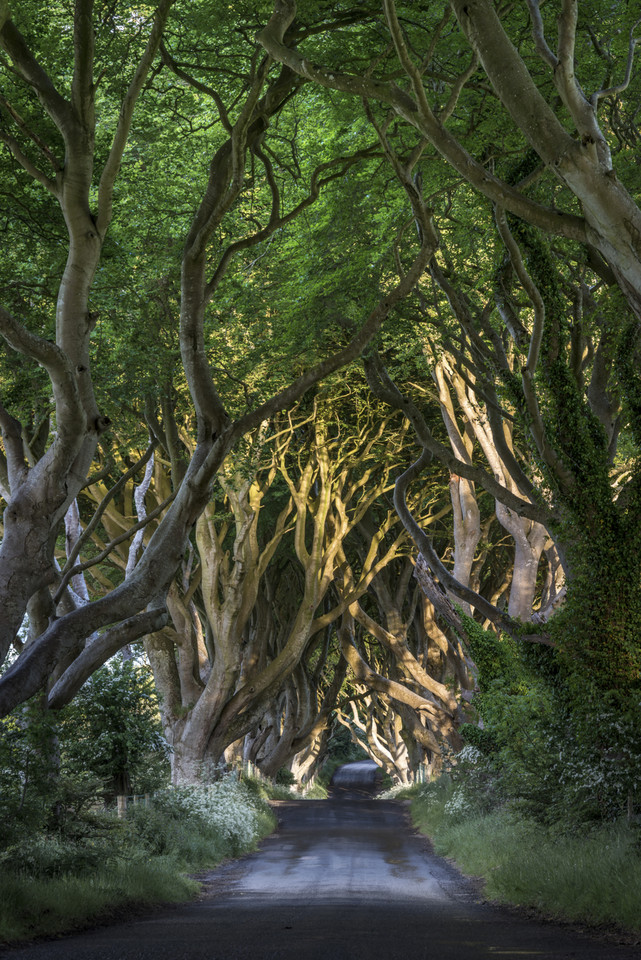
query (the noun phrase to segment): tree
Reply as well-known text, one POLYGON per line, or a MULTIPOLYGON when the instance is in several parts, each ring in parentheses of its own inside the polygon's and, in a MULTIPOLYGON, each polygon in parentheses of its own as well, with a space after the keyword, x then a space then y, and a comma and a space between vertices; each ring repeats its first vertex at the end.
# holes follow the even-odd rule
MULTIPOLYGON (((60 33, 61 9, 53 7, 37 38, 22 32, 4 8, 1 38, 11 89, 3 107, 12 129, 2 137, 17 167, 56 201, 64 221, 69 256, 58 286, 56 342, 30 328, 30 312, 24 309, 24 322, 2 307, 0 322, 5 341, 22 355, 45 369, 54 395, 55 434, 32 449, 25 447, 22 424, 4 407, 2 421, 8 499, 0 559, 0 602, 5 613, 0 628, 0 650, 4 658, 28 610, 33 638, 0 682, 0 708, 4 713, 45 685, 51 674, 73 664, 77 675, 87 675, 117 648, 160 628, 168 621, 164 598, 179 565, 190 531, 209 500, 211 481, 235 444, 273 414, 294 404, 315 382, 354 359, 421 272, 437 239, 427 224, 414 271, 375 298, 359 331, 338 349, 320 350, 294 380, 276 383, 276 389, 234 418, 225 409, 223 391, 212 374, 208 357, 206 311, 235 254, 272 236, 317 199, 322 185, 343 173, 360 158, 358 149, 344 159, 319 164, 309 175, 304 197, 286 210, 270 156, 261 148, 272 121, 302 89, 299 80, 288 68, 278 69, 243 34, 233 52, 242 64, 241 78, 233 66, 217 89, 190 73, 173 58, 169 44, 195 38, 208 5, 198 5, 185 33, 180 30, 181 5, 168 0, 157 5, 150 20, 141 20, 135 10, 102 13, 91 0, 77 3, 68 29, 60 33), (210 166, 204 176, 197 152, 191 174, 200 187, 192 195, 195 208, 185 219, 181 257, 172 261, 180 270, 180 353, 195 423, 193 456, 176 478, 175 498, 131 573, 109 593, 79 606, 69 593, 56 609, 49 587, 58 579, 53 554, 60 524, 87 480, 98 441, 109 425, 98 406, 91 371, 90 342, 99 319, 91 304, 92 287, 118 200, 117 185, 127 148, 143 166, 149 155, 142 153, 158 76, 169 69, 195 92, 205 128, 215 132, 206 142, 210 166), (261 210, 262 223, 242 213, 259 164, 267 203, 261 210), (222 236, 213 267, 208 264, 216 236, 222 236), (94 636, 90 653, 84 642, 94 636), (133 135, 136 114, 140 124, 133 135)), ((24 30, 30 34, 32 10, 26 8, 24 30)), ((207 76, 208 65, 202 62, 195 72, 207 76)), ((162 166, 162 174, 170 180, 174 172, 162 166)))
MULTIPOLYGON (((370 363, 370 380, 376 392, 412 417, 424 456, 398 489, 396 504, 411 528, 432 573, 448 589, 502 629, 519 632, 502 613, 452 577, 403 507, 403 489, 433 455, 457 476, 484 486, 497 500, 501 514, 514 528, 518 517, 548 530, 570 577, 565 607, 539 639, 553 646, 577 707, 614 696, 622 706, 639 684, 638 611, 638 471, 633 467, 623 486, 612 484, 611 469, 620 430, 636 438, 639 382, 634 359, 638 350, 639 290, 638 207, 615 170, 637 187, 614 129, 599 124, 597 114, 606 101, 617 105, 625 91, 637 88, 632 70, 636 25, 630 22, 609 55, 609 75, 622 62, 621 82, 591 80, 603 66, 605 48, 572 3, 559 4, 559 41, 555 52, 548 46, 543 15, 537 2, 529 3, 531 37, 528 41, 520 10, 498 14, 488 1, 449 4, 470 49, 469 69, 453 69, 451 33, 426 10, 417 22, 401 4, 383 3, 390 52, 388 60, 372 58, 372 71, 355 73, 350 63, 313 66, 302 48, 288 46, 283 31, 295 15, 294 4, 280 1, 259 39, 274 57, 314 83, 368 100, 370 117, 391 165, 410 178, 423 150, 423 185, 439 154, 477 192, 492 201, 504 283, 496 276, 496 296, 485 297, 470 277, 465 257, 441 246, 429 267, 438 305, 426 314, 439 331, 435 350, 447 349, 466 388, 458 394, 470 424, 479 424, 479 407, 472 409, 470 387, 480 393, 491 438, 484 442, 489 469, 479 469, 466 455, 455 455, 434 437, 413 400, 396 389, 375 357, 370 363), (484 86, 481 120, 497 108, 508 132, 498 140, 503 150, 487 151, 476 160, 468 150, 486 146, 468 110, 480 97, 479 66, 491 87, 484 86), (509 437, 516 422, 534 458, 523 468, 509 437), (395 117, 423 138, 410 153, 393 122, 395 117), (446 65, 447 102, 433 80, 440 63, 446 65), (583 63, 584 89, 576 77, 583 63), (392 69, 403 83, 386 79, 392 69), (392 112, 381 119, 377 104, 392 112)), ((608 24, 597 21, 609 42, 608 24)), ((330 47, 325 61, 341 55, 330 47)), ((487 218, 483 203, 474 208, 487 218)))
MULTIPOLYGON (((218 762, 228 746, 256 729, 270 712, 282 713, 281 696, 289 706, 289 745, 280 735, 278 770, 288 758, 292 741, 305 739, 318 717, 317 709, 302 707, 309 693, 305 661, 316 636, 323 634, 350 601, 363 594, 375 576, 399 551, 406 535, 385 537, 397 520, 389 508, 369 534, 359 569, 347 594, 336 598, 330 591, 343 555, 343 544, 390 483, 390 474, 403 443, 404 433, 394 431, 384 440, 389 419, 376 417, 355 391, 339 391, 339 415, 336 388, 316 394, 309 405, 265 425, 245 448, 228 459, 219 476, 221 497, 208 505, 195 526, 200 563, 182 589, 173 587, 168 596, 173 626, 150 637, 146 645, 163 701, 164 722, 173 751, 173 773, 175 780, 194 780, 205 761, 218 762)), ((262 755, 264 767, 276 764, 262 755)))
MULTIPOLYGON (((637 26, 626 8, 618 35, 591 0, 558 0, 559 42, 552 51, 548 19, 554 4, 496 9, 488 0, 451 0, 442 16, 432 5, 384 1, 382 10, 280 1, 255 42, 263 7, 224 11, 213 31, 209 2, 157 4, 153 21, 77 0, 71 32, 57 29, 69 14, 53 4, 37 37, 31 5, 1 28, 7 76, 3 168, 15 177, 21 216, 7 228, 17 243, 4 268, 6 304, 0 319, 6 341, 44 365, 30 386, 22 372, 6 374, 2 482, 7 501, 0 581, 11 610, 3 643, 9 645, 28 610, 28 642, 0 682, 0 708, 5 711, 47 685, 50 705, 62 706, 113 651, 146 634, 165 695, 166 722, 193 751, 186 768, 246 737, 246 746, 268 769, 324 735, 332 680, 317 665, 351 663, 371 713, 398 741, 409 734, 435 754, 439 736, 455 737, 457 706, 444 680, 467 684, 467 659, 443 624, 471 643, 469 616, 536 649, 587 737, 600 715, 624 710, 639 690, 639 324, 641 308, 634 114, 639 83, 634 58, 637 26), (405 595, 363 573, 368 549, 358 542, 372 518, 350 516, 338 470, 326 462, 321 435, 307 449, 305 427, 292 425, 286 450, 263 494, 247 451, 276 428, 313 385, 363 355, 371 392, 410 420, 421 456, 407 455, 394 494, 395 509, 419 551, 414 571, 427 596, 419 603, 406 566, 399 574, 405 595), (424 525, 414 492, 425 469, 449 485, 453 546, 424 525), (340 621, 341 651, 314 659, 320 630, 340 621), (116 418, 117 454, 95 424, 98 409, 116 418), (47 311, 59 300, 57 344, 47 311), (294 553, 286 551, 289 516, 296 525, 294 553), (290 596, 283 588, 285 570, 297 570, 290 596), (292 623, 277 623, 276 596, 292 623), (2 565, 16 557, 18 580, 2 565), (211 497, 218 475, 226 497, 211 497), (61 236, 71 259, 61 265, 61 236)), ((374 450, 355 444, 346 475, 354 478, 374 450)), ((390 508, 379 490, 367 507, 379 521, 390 508)))
POLYGON ((160 723, 158 701, 150 672, 131 661, 116 659, 94 673, 73 702, 59 715, 62 763, 64 770, 78 775, 91 774, 103 783, 105 799, 112 800, 119 795, 149 792, 163 785, 168 775, 168 751, 160 723))
POLYGON ((258 37, 270 54, 302 77, 328 88, 386 105, 431 145, 467 183, 494 203, 548 233, 594 247, 610 266, 636 318, 641 315, 641 265, 637 239, 641 225, 639 208, 614 171, 611 147, 597 117, 602 100, 623 93, 630 84, 637 23, 630 24, 623 60, 628 62, 619 81, 586 93, 577 79, 576 65, 579 19, 577 2, 560 3, 557 50, 553 52, 546 39, 544 22, 537 0, 528 3, 532 35, 529 52, 538 57, 531 69, 508 34, 524 30, 520 12, 497 13, 490 0, 451 0, 449 7, 470 47, 469 63, 462 73, 448 74, 452 92, 443 106, 432 82, 442 48, 447 63, 454 52, 443 29, 449 10, 439 23, 434 13, 423 10, 420 24, 392 0, 383 0, 388 47, 371 52, 375 70, 360 74, 350 73, 350 62, 336 69, 313 65, 300 50, 284 43, 286 32, 296 15, 295 0, 277 0, 271 20, 258 37), (489 108, 502 107, 502 120, 519 130, 522 149, 533 148, 546 168, 581 205, 582 217, 561 207, 549 208, 530 198, 516 185, 495 176, 487 164, 474 159, 454 132, 446 126, 480 64, 495 95, 489 108), (405 90, 393 80, 381 79, 390 66, 386 51, 393 52, 393 68, 405 81, 405 90), (537 67, 544 64, 551 72, 558 107, 550 106, 546 88, 548 75, 537 67))

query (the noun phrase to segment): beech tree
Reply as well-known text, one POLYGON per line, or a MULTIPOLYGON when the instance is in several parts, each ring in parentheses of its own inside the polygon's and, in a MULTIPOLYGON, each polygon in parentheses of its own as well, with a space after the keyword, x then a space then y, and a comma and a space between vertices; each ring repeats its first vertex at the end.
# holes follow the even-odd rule
MULTIPOLYGON (((597 117, 604 100, 624 92, 630 83, 638 23, 630 19, 618 65, 610 55, 605 86, 594 80, 593 64, 589 62, 583 86, 578 79, 576 65, 580 5, 569 0, 553 5, 558 24, 556 50, 552 50, 545 32, 549 6, 544 19, 538 0, 528 0, 531 36, 530 49, 544 69, 530 68, 509 34, 523 32, 523 9, 498 13, 490 0, 451 0, 442 19, 422 6, 417 26, 415 5, 410 10, 391 0, 382 0, 388 42, 372 54, 373 69, 364 74, 346 71, 312 63, 301 48, 287 45, 285 33, 296 16, 295 0, 277 0, 271 20, 258 37, 267 51, 300 76, 325 87, 386 105, 455 169, 458 175, 489 200, 550 234, 594 247, 610 266, 634 314, 641 316, 641 271, 638 244, 641 216, 636 202, 615 173, 610 142, 597 117), (544 166, 581 206, 581 216, 561 205, 550 207, 530 198, 522 188, 496 176, 488 163, 475 158, 448 125, 460 105, 463 91, 480 66, 496 95, 492 103, 501 106, 504 122, 520 131, 523 143, 535 151, 544 166), (445 25, 453 13, 471 52, 463 72, 451 67, 453 50, 445 25), (442 103, 439 87, 433 83, 440 62, 448 63, 444 88, 449 86, 447 102, 442 103), (384 77, 390 66, 404 78, 404 85, 384 77), (554 100, 550 103, 548 78, 552 80, 554 100), (621 76, 611 77, 617 65, 621 76)), ((595 37, 596 52, 606 57, 595 37)), ((586 16, 595 12, 586 3, 586 16)))
MULTIPOLYGON (((326 630, 348 602, 364 593, 379 570, 388 563, 405 539, 404 533, 387 541, 385 535, 397 520, 392 509, 372 531, 349 596, 330 603, 328 594, 341 559, 343 542, 384 490, 390 488, 390 472, 402 446, 404 433, 394 431, 383 441, 389 418, 372 422, 366 411, 351 412, 354 401, 347 392, 341 396, 341 420, 334 409, 336 395, 317 396, 309 409, 261 430, 246 458, 232 457, 219 475, 223 499, 211 501, 195 525, 200 563, 193 586, 187 579, 184 592, 173 588, 168 597, 173 626, 149 638, 147 648, 163 700, 164 721, 173 752, 174 777, 178 780, 196 779, 204 761, 218 762, 228 746, 255 730, 270 710, 278 712, 281 694, 289 707, 289 739, 306 738, 305 728, 318 714, 301 706, 307 691, 305 661, 312 639, 326 630), (279 480, 280 506, 269 505, 279 480)), ((277 754, 290 759, 290 746, 284 738, 271 736, 281 741, 277 754)), ((262 755, 262 763, 271 769, 275 762, 262 755)))
POLYGON ((16 187, 0 195, 16 217, 5 220, 11 248, 4 267, 0 332, 23 366, 4 368, 0 481, 6 506, 0 555, 0 653, 14 646, 20 655, 0 680, 0 712, 46 688, 49 706, 61 707, 114 651, 146 636, 175 749, 177 777, 192 779, 199 762, 241 749, 266 766, 315 763, 348 662, 373 725, 389 731, 388 753, 401 770, 419 761, 411 742, 437 757, 442 738, 455 743, 461 706, 444 681, 470 687, 474 671, 464 643, 482 622, 536 648, 579 713, 611 698, 620 711, 639 686, 639 338, 641 307, 636 110, 640 83, 634 56, 638 27, 628 7, 611 24, 598 4, 560 0, 497 9, 489 0, 450 0, 443 7, 385 0, 379 9, 277 1, 272 14, 250 3, 219 11, 213 25, 209 3, 158 2, 145 18, 137 7, 77 0, 73 12, 53 3, 36 23, 36 5, 2 8, 2 175, 16 187), (398 430, 388 449, 404 449, 393 496, 403 533, 380 490, 356 520, 343 498, 372 454, 382 477, 390 467, 383 447, 354 444, 350 463, 327 463, 318 422, 312 453, 293 421, 281 460, 257 475, 250 457, 314 384, 363 356, 371 392, 412 424, 418 460, 398 430), (453 543, 433 534, 415 494, 426 473, 450 491, 453 543), (365 542, 383 550, 386 531, 415 541, 419 597, 408 565, 383 570, 365 542), (293 596, 285 596, 279 576, 294 524, 293 596), (335 625, 343 657, 325 644, 335 625), (559 14, 555 44, 549 23, 559 14), (292 616, 284 627, 276 605, 292 616))
MULTIPOLYGON (((35 446, 12 410, 2 407, 4 490, 7 499, 0 556, 0 652, 4 659, 28 610, 32 637, 0 682, 0 709, 5 712, 40 689, 54 672, 83 656, 93 668, 117 648, 164 626, 169 618, 164 598, 182 559, 188 535, 209 499, 212 479, 234 445, 268 417, 296 402, 313 383, 357 357, 397 302, 410 292, 438 239, 427 220, 414 271, 371 303, 358 333, 336 350, 318 350, 311 363, 236 415, 230 414, 210 365, 205 330, 207 309, 235 254, 270 237, 316 200, 323 183, 343 174, 361 157, 360 151, 311 171, 301 198, 287 207, 270 156, 261 149, 269 124, 302 89, 293 71, 276 65, 243 35, 238 42, 243 49, 217 88, 207 82, 212 62, 178 62, 171 51, 183 53, 209 15, 204 6, 190 6, 192 20, 175 0, 158 3, 147 20, 134 8, 104 10, 91 0, 77 0, 72 19, 55 5, 34 31, 33 10, 28 6, 14 16, 4 4, 0 37, 9 87, 4 100, 5 122, 2 138, 16 168, 52 198, 64 225, 68 257, 57 286, 55 339, 48 336, 48 325, 21 300, 18 311, 1 307, 0 322, 3 340, 25 360, 45 369, 53 396, 53 412, 37 429, 35 446), (92 307, 92 290, 118 200, 118 183, 127 149, 140 157, 145 137, 131 137, 138 109, 154 97, 162 70, 190 88, 203 109, 199 129, 213 134, 195 139, 204 152, 191 155, 190 209, 180 241, 180 307, 179 346, 183 371, 193 409, 195 445, 167 512, 129 575, 108 594, 79 605, 70 593, 56 605, 50 592, 58 577, 53 552, 61 523, 88 478, 98 442, 110 425, 100 408, 91 371, 91 341, 102 321, 92 307), (267 203, 256 217, 229 219, 246 196, 260 166, 267 203), (91 654, 84 645, 93 636, 91 654)), ((216 42, 208 47, 208 56, 216 57, 216 42)))
MULTIPOLYGON (((296 15, 293 2, 280 0, 259 39, 274 57, 314 83, 368 102, 366 111, 393 168, 411 178, 421 166, 424 193, 436 187, 436 174, 446 162, 465 185, 446 192, 446 204, 463 216, 470 188, 492 203, 493 228, 487 205, 475 204, 495 250, 494 271, 487 269, 488 291, 470 276, 468 253, 441 245, 430 265, 432 289, 424 287, 425 318, 439 329, 435 349, 447 349, 466 388, 458 394, 469 424, 481 427, 478 408, 470 408, 470 383, 479 394, 492 441, 485 448, 488 470, 438 441, 407 391, 397 388, 375 356, 369 366, 373 389, 412 418, 424 453, 397 489, 396 504, 423 554, 423 570, 501 629, 523 633, 510 617, 453 577, 406 510, 402 497, 412 479, 436 456, 457 476, 484 487, 497 500, 502 517, 548 531, 569 576, 567 597, 562 611, 529 638, 551 646, 577 709, 613 697, 624 708, 639 683, 638 469, 628 462, 623 483, 617 470, 617 438, 623 434, 638 451, 640 289, 638 179, 628 160, 628 144, 621 119, 636 108, 638 80, 633 68, 637 25, 628 10, 614 28, 588 3, 529 4, 499 12, 488 0, 450 2, 441 21, 434 12, 384 0, 387 48, 379 45, 367 72, 339 62, 342 48, 329 44, 323 60, 287 43, 286 29, 296 15), (509 438, 516 422, 534 458, 523 464, 509 438), (488 141, 489 111, 499 114, 505 131, 493 145, 488 141), (557 42, 553 50, 547 17, 558 16, 557 42), (455 50, 464 42, 470 53, 462 69, 455 50), (418 134, 411 150, 407 144, 410 130, 418 134)), ((444 615, 449 612, 428 578, 424 582, 444 615)), ((451 622, 464 625, 452 607, 451 622)))

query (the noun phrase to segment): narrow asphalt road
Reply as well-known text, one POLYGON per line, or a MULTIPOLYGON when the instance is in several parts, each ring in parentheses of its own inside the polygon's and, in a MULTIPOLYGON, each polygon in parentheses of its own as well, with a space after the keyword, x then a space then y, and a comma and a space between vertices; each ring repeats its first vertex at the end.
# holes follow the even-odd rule
POLYGON ((480 958, 535 958, 539 960, 641 960, 640 949, 591 939, 567 927, 521 919, 513 913, 475 900, 474 888, 442 860, 430 854, 426 839, 412 832, 404 806, 343 789, 329 800, 277 804, 280 830, 263 843, 260 851, 207 874, 202 900, 120 924, 103 927, 83 934, 1 952, 6 960, 211 960, 409 960, 476 960, 480 958))

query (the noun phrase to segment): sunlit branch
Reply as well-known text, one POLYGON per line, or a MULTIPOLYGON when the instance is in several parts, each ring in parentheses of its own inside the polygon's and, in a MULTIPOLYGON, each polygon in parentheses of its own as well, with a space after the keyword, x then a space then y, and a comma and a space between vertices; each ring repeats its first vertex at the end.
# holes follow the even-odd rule
POLYGON ((175 498, 177 494, 174 492, 161 503, 142 520, 114 539, 96 556, 85 562, 74 566, 67 571, 56 594, 58 600, 61 592, 67 585, 72 577, 98 564, 108 557, 115 547, 124 542, 159 516, 163 511, 175 498))
MULTIPOLYGON (((151 483, 153 472, 155 459, 153 453, 147 464, 144 476, 141 482, 134 492, 134 501, 138 518, 141 523, 147 519, 145 503, 145 497, 151 483)), ((126 567, 125 576, 131 575, 136 563, 139 551, 142 545, 144 536, 144 528, 142 525, 136 533, 132 541, 129 551, 126 567)))
POLYGON ((477 482, 493 496, 518 514, 545 525, 549 524, 552 516, 549 510, 518 497, 499 482, 487 471, 466 462, 455 456, 450 447, 443 444, 434 437, 423 416, 414 403, 400 392, 383 366, 378 354, 371 354, 366 361, 365 368, 369 385, 375 395, 385 402, 401 410, 411 421, 426 458, 420 460, 424 467, 434 456, 453 473, 473 482, 477 482))
MULTIPOLYGON (((406 497, 409 485, 429 463, 431 459, 429 452, 424 450, 419 459, 406 470, 397 480, 394 496, 394 503, 398 513, 420 552, 432 575, 437 578, 446 590, 476 609, 496 626, 511 635, 519 635, 519 624, 514 622, 500 610, 475 591, 459 582, 443 564, 432 544, 432 540, 424 532, 416 521, 407 504, 406 497)), ((550 639, 540 634, 528 635, 527 639, 533 642, 551 645, 550 639)))
MULTIPOLYGON (((108 505, 126 484, 151 457, 158 442, 154 440, 150 445, 144 455, 127 470, 104 496, 87 527, 78 539, 68 557, 67 562, 62 572, 63 579, 54 598, 54 603, 58 604, 62 593, 74 574, 74 564, 83 546, 87 542, 98 525, 108 505)), ((127 538, 132 531, 128 531, 123 539, 127 538)), ((100 478, 96 477, 91 482, 96 482, 100 478)))

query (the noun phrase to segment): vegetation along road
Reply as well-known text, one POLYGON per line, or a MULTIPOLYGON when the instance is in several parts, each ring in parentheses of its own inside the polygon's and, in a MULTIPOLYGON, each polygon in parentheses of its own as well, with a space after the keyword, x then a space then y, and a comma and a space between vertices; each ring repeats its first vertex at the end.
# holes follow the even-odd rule
POLYGON ((636 949, 589 939, 568 927, 526 919, 477 899, 473 885, 429 851, 426 841, 410 829, 403 807, 398 802, 372 799, 365 790, 341 788, 328 800, 278 803, 279 831, 264 842, 260 851, 207 874, 203 896, 198 902, 77 936, 6 951, 6 960, 181 960, 250 960, 294 960, 356 960, 378 956, 391 960, 468 960, 485 957, 529 957, 545 960, 580 957, 589 960, 632 960, 640 955, 636 949))

